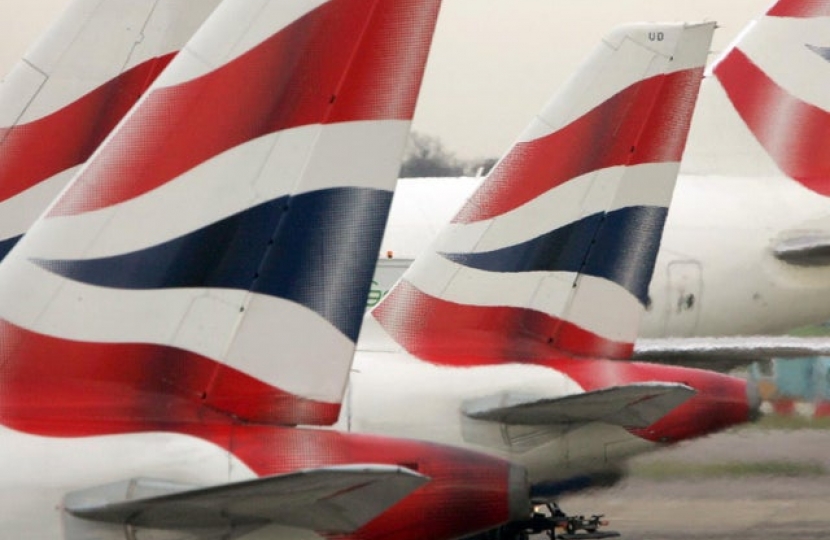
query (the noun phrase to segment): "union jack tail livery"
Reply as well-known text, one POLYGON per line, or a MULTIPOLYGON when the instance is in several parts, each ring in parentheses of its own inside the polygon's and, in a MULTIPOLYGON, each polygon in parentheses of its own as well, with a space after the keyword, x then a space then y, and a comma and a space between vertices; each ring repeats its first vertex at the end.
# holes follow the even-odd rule
POLYGON ((830 97, 825 90, 830 84, 830 48, 827 33, 830 15, 830 1, 781 0, 773 5, 766 14, 749 25, 733 47, 717 61, 702 87, 701 98, 690 135, 689 150, 684 160, 683 173, 699 175, 714 174, 721 176, 789 177, 818 194, 830 197, 830 155, 825 149, 830 136, 830 97))
POLYGON ((185 0, 73 0, 66 11, 14 68, 0 87, 0 259, 8 252, 122 118, 218 4, 219 0, 192 2, 185 0))
POLYGON ((237 538, 244 537, 295 538, 382 539, 459 538, 531 514, 525 469, 498 458, 435 444, 296 427, 301 423, 327 424, 337 417, 389 203, 441 0, 225 0, 79 171, 72 182, 0 265, 0 478, 0 499, 10 507, 0 515, 0 536, 68 540, 144 538, 237 538))
POLYGON ((714 27, 714 23, 637 25, 615 30, 573 80, 557 95, 436 240, 368 316, 352 376, 346 418, 350 430, 439 441, 488 451, 526 466, 535 497, 555 497, 576 485, 585 486, 596 473, 615 470, 630 456, 663 445, 709 434, 751 420, 759 402, 745 380, 709 371, 627 361, 648 299, 646 294, 714 27))
POLYGON ((234 0, 224 1, 0 267, 3 396, 0 422, 18 430, 59 437, 162 429, 188 421, 203 422, 214 415, 270 424, 330 424, 337 418, 403 148, 415 104, 440 2, 436 0, 355 0, 255 2, 234 0))
POLYGON ((470 357, 497 362, 549 356, 553 350, 579 356, 629 358, 644 306, 648 304, 647 291, 679 165, 714 24, 666 25, 662 31, 646 25, 628 26, 611 33, 585 65, 536 118, 424 256, 419 258, 372 314, 387 333, 414 356, 441 363, 448 358, 470 357))

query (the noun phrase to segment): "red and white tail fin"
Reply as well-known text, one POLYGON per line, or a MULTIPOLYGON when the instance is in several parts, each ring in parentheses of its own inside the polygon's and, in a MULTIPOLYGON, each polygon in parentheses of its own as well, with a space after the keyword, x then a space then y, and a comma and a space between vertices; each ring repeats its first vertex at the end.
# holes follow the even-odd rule
POLYGON ((579 355, 623 358, 629 356, 644 306, 655 259, 714 25, 632 25, 613 31, 583 67, 526 130, 427 253, 418 258, 372 314, 390 336, 416 357, 436 361, 469 358, 469 362, 517 360, 548 355, 555 349, 579 355))
POLYGON ((225 0, 0 266, 2 398, 0 422, 20 429, 40 431, 48 418, 50 434, 80 434, 152 429, 213 418, 284 424, 327 424, 337 419, 378 250, 441 0, 225 0))
POLYGON ((218 4, 220 0, 132 0, 73 0, 63 14, 13 69, 0 87, 0 258, 4 257, 138 99, 218 4))
POLYGON ((830 154, 827 150, 827 142, 830 138, 830 94, 826 90, 830 84, 830 0, 803 1, 779 0, 761 17, 749 25, 725 54, 713 65, 712 75, 704 81, 683 165, 683 174, 731 176, 788 176, 818 194, 830 196, 830 154))

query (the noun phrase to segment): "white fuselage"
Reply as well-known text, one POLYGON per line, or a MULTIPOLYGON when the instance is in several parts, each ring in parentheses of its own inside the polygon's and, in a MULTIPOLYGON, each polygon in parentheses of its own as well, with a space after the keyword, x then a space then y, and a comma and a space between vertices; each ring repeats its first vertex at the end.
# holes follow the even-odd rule
MULTIPOLYGON (((65 496, 71 492, 133 478, 151 478, 198 486, 219 484, 256 477, 250 469, 224 449, 195 437, 169 433, 152 433, 70 438, 39 437, 0 427, 0 472, 3 480, 0 484, 0 503, 4 509, 0 517, 0 528, 3 538, 23 538, 35 540, 52 540, 68 538, 64 521, 66 516, 62 509, 65 496)), ((101 538, 119 538, 114 535, 101 538)))
MULTIPOLYGON (((830 319, 830 265, 798 266, 778 260, 771 250, 778 241, 809 233, 830 234, 830 200, 807 189, 792 180, 781 177, 698 176, 680 175, 675 192, 649 292, 651 302, 641 326, 640 337, 745 335, 784 332, 797 327, 830 319)), ((429 245, 435 235, 480 183, 480 178, 401 179, 396 193, 369 303, 370 308, 390 288, 412 260, 429 245)))
POLYGON ((830 266, 798 266, 776 259, 773 247, 783 240, 811 233, 826 234, 830 231, 830 200, 810 191, 794 181, 782 177, 762 178, 695 176, 681 176, 676 189, 650 289, 652 304, 644 317, 641 337, 738 335, 780 333, 806 324, 819 323, 830 318, 830 266), (688 294, 695 295, 690 307, 688 294))

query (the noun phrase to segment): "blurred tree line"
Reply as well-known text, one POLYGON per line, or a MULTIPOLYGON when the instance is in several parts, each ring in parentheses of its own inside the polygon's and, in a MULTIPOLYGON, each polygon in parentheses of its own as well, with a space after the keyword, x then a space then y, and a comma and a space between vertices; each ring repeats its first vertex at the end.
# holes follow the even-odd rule
POLYGON ((411 132, 399 176, 404 177, 452 177, 486 175, 496 162, 495 158, 468 160, 458 159, 455 154, 447 150, 440 139, 434 136, 411 132))

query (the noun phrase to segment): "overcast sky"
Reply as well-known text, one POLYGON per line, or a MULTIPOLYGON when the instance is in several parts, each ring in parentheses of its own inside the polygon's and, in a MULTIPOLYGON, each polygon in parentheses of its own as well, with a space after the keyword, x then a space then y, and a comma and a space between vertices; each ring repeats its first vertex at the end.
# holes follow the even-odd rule
MULTIPOLYGON (((499 156, 526 124, 608 30, 618 24, 639 21, 687 21, 716 20, 721 27, 716 34, 713 47, 715 51, 724 49, 749 20, 765 10, 771 0, 445 0, 415 120, 415 130, 440 137, 448 149, 465 158, 499 156)), ((66 0, 1 0, 0 5, 0 73, 5 74, 26 49, 70 1, 66 0)))

